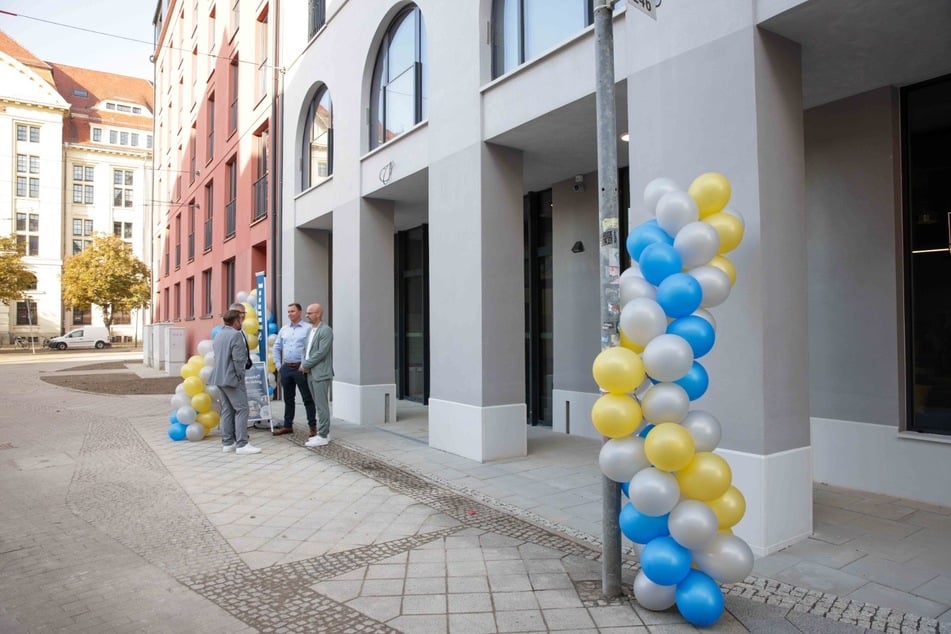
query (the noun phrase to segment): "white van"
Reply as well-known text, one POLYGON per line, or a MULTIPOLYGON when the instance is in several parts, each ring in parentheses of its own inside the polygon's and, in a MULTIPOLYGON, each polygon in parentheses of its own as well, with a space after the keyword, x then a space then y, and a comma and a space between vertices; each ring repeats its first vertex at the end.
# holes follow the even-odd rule
POLYGON ((64 350, 68 348, 94 348, 101 349, 112 344, 107 327, 101 326, 87 326, 82 328, 73 330, 63 336, 52 338, 49 342, 49 347, 55 349, 64 350))

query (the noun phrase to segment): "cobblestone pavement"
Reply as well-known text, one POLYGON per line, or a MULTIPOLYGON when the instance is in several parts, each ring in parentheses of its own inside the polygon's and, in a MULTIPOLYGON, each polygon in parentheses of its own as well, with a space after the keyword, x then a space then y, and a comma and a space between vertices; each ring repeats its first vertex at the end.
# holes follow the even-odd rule
MULTIPOLYGON (((608 602, 601 598, 598 547, 524 518, 340 442, 314 451, 300 446, 303 439, 252 431, 252 442, 265 450, 254 457, 221 453, 218 439, 173 443, 166 437, 168 398, 152 396, 125 397, 84 394, 42 385, 36 374, 45 366, 0 365, 0 564, 0 632, 438 632, 615 631, 668 632, 695 631, 673 611, 654 613, 639 608, 629 595, 608 602)), ((941 631, 937 622, 753 577, 727 588, 727 610, 712 632, 766 632, 941 631)), ((624 583, 628 589, 638 566, 632 559, 625 562, 624 583)))

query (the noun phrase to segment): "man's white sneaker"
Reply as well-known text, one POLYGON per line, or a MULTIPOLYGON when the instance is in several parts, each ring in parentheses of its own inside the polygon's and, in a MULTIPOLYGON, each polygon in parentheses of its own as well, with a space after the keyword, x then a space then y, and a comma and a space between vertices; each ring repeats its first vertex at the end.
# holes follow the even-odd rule
POLYGON ((305 442, 305 446, 310 448, 324 446, 329 444, 330 440, 327 438, 318 435, 310 438, 305 442))
POLYGON ((235 453, 239 455, 245 455, 261 453, 262 450, 249 444, 244 445, 244 446, 236 448, 235 453))
POLYGON ((236 448, 236 444, 233 444, 229 445, 223 445, 222 448, 223 453, 231 453, 235 452, 236 448))

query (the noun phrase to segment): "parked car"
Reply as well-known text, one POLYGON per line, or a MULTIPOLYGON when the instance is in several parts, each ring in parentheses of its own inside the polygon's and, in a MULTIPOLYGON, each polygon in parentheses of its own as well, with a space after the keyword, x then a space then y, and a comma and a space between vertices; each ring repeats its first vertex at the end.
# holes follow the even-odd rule
POLYGON ((64 350, 68 348, 92 348, 101 349, 112 344, 107 327, 95 326, 88 326, 83 328, 73 330, 61 337, 55 337, 49 340, 48 346, 53 349, 64 350))

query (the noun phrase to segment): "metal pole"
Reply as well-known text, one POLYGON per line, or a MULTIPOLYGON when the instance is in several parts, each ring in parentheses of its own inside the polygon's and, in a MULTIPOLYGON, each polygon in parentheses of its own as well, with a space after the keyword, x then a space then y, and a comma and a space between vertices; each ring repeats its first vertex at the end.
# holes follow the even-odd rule
MULTIPOLYGON (((594 8, 598 172, 599 200, 601 343, 602 349, 618 345, 619 290, 618 187, 618 175, 614 64, 613 19, 614 0, 596 0, 594 8)), ((621 537, 619 525, 620 499, 620 485, 603 476, 602 489, 602 595, 608 598, 621 596, 621 537)))

